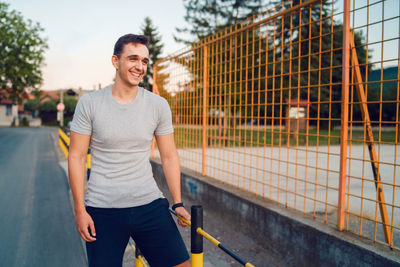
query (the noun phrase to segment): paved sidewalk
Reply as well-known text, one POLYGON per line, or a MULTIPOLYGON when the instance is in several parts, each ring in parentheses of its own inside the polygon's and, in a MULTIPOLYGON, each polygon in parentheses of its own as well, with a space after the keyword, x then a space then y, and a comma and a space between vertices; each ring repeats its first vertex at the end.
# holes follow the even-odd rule
MULTIPOLYGON (((340 162, 340 146, 329 146, 309 147, 307 151, 303 148, 271 147, 245 147, 207 148, 206 169, 206 175, 213 178, 254 193, 300 211, 307 212, 331 212, 336 210, 338 197, 340 162)), ((352 196, 349 200, 349 210, 353 213, 375 218, 378 207, 374 201, 367 201, 367 199, 376 200, 376 191, 372 169, 369 160, 368 147, 360 145, 348 146, 349 155, 347 173, 350 177, 350 183, 346 187, 346 192, 352 196)), ((376 147, 380 163, 380 172, 389 218, 393 217, 391 205, 400 207, 400 198, 392 196, 400 194, 400 168, 396 168, 400 163, 399 151, 400 146, 382 144, 376 147)), ((200 148, 178 149, 182 166, 196 171, 201 172, 202 152, 200 148)), ((394 226, 400 227, 400 216, 394 216, 394 226)), ((157 149, 154 156, 159 157, 159 153, 157 149)))

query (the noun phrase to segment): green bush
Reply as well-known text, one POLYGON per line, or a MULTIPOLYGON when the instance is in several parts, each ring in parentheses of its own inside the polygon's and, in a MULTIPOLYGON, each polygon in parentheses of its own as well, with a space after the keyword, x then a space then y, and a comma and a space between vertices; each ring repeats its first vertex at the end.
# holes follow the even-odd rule
POLYGON ((27 118, 28 117, 23 117, 20 122, 19 125, 21 127, 29 127, 29 122, 27 118))
POLYGON ((57 100, 49 100, 38 104, 39 117, 42 119, 42 123, 46 125, 57 125, 57 107, 56 109, 57 104, 57 100))
MULTIPOLYGON (((57 105, 60 101, 52 99, 38 104, 37 108, 39 112, 39 116, 42 120, 43 125, 48 125, 53 126, 58 125, 57 118, 57 105)), ((64 103, 65 107, 64 114, 64 122, 65 124, 72 119, 75 109, 77 103, 77 99, 73 96, 69 96, 65 95, 64 98, 64 103)), ((33 104, 29 103, 28 107, 33 106, 31 105, 33 104)))

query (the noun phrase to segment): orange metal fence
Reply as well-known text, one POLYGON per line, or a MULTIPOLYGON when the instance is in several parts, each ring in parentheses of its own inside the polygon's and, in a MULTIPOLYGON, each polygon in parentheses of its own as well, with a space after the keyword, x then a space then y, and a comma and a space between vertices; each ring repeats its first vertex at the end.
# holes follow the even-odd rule
POLYGON ((325 222, 337 225, 340 230, 346 230, 400 250, 400 147, 399 80, 400 10, 398 1, 353 1, 293 1, 285 2, 263 13, 205 39, 188 49, 157 62, 154 71, 155 90, 170 102, 175 128, 175 135, 182 166, 283 204, 325 222))

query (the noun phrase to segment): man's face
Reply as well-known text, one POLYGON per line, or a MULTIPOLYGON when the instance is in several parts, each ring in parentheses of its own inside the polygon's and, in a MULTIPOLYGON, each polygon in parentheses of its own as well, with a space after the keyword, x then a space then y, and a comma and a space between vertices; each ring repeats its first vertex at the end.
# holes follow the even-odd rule
POLYGON ((140 82, 143 78, 147 71, 147 66, 149 62, 149 52, 146 46, 142 44, 137 44, 129 43, 125 44, 119 58, 114 54, 112 58, 112 62, 117 71, 117 75, 124 84, 130 87, 137 87, 140 82))

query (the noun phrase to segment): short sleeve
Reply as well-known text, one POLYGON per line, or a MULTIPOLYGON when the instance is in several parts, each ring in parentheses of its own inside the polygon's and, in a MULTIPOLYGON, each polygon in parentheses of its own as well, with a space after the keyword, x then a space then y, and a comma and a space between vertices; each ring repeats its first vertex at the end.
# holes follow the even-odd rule
POLYGON ((155 135, 165 135, 173 133, 172 116, 170 108, 168 103, 163 97, 159 106, 158 104, 158 121, 157 126, 155 130, 155 135))
POLYGON ((91 116, 92 118, 91 109, 91 99, 89 94, 86 94, 80 98, 77 104, 72 122, 71 123, 71 129, 69 130, 82 134, 87 135, 91 135, 92 133, 92 123, 91 116))

